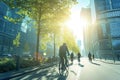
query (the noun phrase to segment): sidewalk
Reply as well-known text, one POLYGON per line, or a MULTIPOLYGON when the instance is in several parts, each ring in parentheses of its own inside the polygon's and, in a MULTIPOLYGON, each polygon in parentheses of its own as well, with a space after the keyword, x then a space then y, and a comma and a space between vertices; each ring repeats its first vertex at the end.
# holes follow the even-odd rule
POLYGON ((81 60, 82 62, 80 63, 84 65, 84 66, 81 70, 79 78, 79 80, 120 80, 120 75, 119 77, 120 73, 120 61, 116 61, 116 62, 115 64, 113 60, 108 60, 104 61, 106 60, 101 60, 97 59, 91 63, 87 60, 89 59, 83 59, 85 60, 81 60))
POLYGON ((27 68, 21 69, 17 71, 15 70, 3 73, 0 73, 0 80, 8 80, 15 77, 29 73, 37 70, 42 69, 53 66, 54 65, 56 64, 52 64, 48 63, 50 64, 45 64, 37 66, 27 68))
POLYGON ((95 61, 99 61, 104 63, 111 64, 120 65, 120 61, 116 60, 115 59, 115 63, 114 60, 110 60, 100 59, 95 59, 95 61))

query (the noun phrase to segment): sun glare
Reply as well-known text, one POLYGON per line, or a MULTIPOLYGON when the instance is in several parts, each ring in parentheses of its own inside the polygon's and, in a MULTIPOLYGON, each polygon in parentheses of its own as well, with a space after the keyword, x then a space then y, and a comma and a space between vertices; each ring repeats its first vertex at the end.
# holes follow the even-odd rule
POLYGON ((87 23, 88 22, 84 19, 80 17, 80 12, 76 12, 75 10, 71 10, 71 15, 69 20, 67 21, 66 22, 67 27, 71 29, 75 36, 77 36, 77 38, 81 39, 82 38, 83 30, 83 26, 84 28, 87 23))

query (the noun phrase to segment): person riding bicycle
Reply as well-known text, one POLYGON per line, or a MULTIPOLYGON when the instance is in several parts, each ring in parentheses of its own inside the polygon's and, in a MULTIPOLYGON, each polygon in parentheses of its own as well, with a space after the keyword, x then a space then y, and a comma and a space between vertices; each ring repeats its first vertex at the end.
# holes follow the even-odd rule
POLYGON ((66 65, 67 66, 68 66, 67 62, 68 64, 67 55, 66 56, 67 52, 69 56, 69 51, 67 46, 66 43, 62 43, 64 44, 61 46, 60 45, 59 52, 59 56, 62 63, 62 67, 60 68, 64 69, 66 65))

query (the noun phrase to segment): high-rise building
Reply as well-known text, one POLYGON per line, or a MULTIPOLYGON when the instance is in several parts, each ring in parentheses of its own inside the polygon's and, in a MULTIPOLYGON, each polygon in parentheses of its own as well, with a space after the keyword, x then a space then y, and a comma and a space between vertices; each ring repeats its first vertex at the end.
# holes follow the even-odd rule
MULTIPOLYGON (((97 25, 96 27, 98 28, 96 28, 98 36, 98 38, 96 42, 97 44, 98 42, 98 50, 95 51, 97 55, 98 53, 99 57, 107 57, 105 56, 109 57, 107 56, 111 57, 115 57, 115 56, 120 53, 120 27, 119 28, 120 22, 120 0, 91 0, 92 4, 94 1, 95 13, 97 15, 93 15, 96 16, 96 21, 97 25)), ((93 7, 90 8, 93 9, 93 7)))
POLYGON ((86 56, 87 56, 87 54, 92 50, 90 49, 91 47, 90 48, 91 42, 91 38, 92 40, 91 35, 91 28, 92 30, 91 26, 92 28, 91 23, 91 12, 90 8, 82 8, 81 11, 80 16, 81 14, 81 17, 87 22, 84 26, 83 24, 84 28, 83 26, 83 38, 84 48, 86 56))
MULTIPOLYGON (((16 35, 19 30, 20 32, 20 25, 19 24, 15 24, 11 22, 6 19, 5 20, 5 16, 8 16, 11 12, 11 11, 7 5, 3 2, 0 2, 0 54, 7 53, 11 52, 13 49, 13 42, 12 42, 16 35)), ((14 13, 14 16, 17 16, 17 14, 15 15, 14 13)))
POLYGON ((4 18, 7 16, 11 18, 20 18, 21 16, 17 14, 16 13, 17 9, 10 9, 9 6, 7 6, 4 2, 0 1, 0 55, 5 54, 13 54, 15 53, 24 54, 22 53, 29 50, 29 53, 33 54, 35 52, 36 44, 36 29, 32 27, 32 22, 28 24, 25 23, 25 19, 24 19, 17 23, 12 22, 4 18), (14 45, 13 46, 13 41, 16 37, 19 32, 20 34, 20 44, 18 48, 16 49, 14 45), (21 25, 24 24, 26 25, 21 25))

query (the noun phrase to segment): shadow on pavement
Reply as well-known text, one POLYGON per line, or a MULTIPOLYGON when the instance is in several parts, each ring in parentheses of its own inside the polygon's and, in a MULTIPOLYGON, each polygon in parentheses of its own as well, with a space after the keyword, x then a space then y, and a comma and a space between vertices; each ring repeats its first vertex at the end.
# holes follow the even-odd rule
POLYGON ((66 80, 67 78, 68 77, 64 75, 60 75, 57 80, 66 80))
POLYGON ((100 64, 93 62, 91 62, 92 64, 100 66, 100 64))
POLYGON ((80 64, 79 62, 78 64, 80 67, 84 67, 84 65, 80 64))
POLYGON ((73 65, 73 63, 71 63, 67 66, 69 66, 73 65))
POLYGON ((15 77, 9 80, 55 80, 53 79, 58 80, 66 80, 67 79, 67 75, 60 75, 56 70, 52 68, 53 69, 49 68, 49 69, 40 70, 26 74, 21 76, 15 77))
POLYGON ((42 72, 40 71, 34 72, 26 75, 20 76, 14 79, 9 79, 12 80, 31 80, 35 78, 38 80, 42 80, 42 76, 45 76, 48 72, 48 70, 43 70, 42 72))
POLYGON ((75 71, 71 70, 69 71, 71 72, 75 75, 77 75, 77 73, 75 71))

